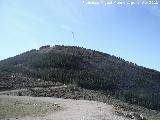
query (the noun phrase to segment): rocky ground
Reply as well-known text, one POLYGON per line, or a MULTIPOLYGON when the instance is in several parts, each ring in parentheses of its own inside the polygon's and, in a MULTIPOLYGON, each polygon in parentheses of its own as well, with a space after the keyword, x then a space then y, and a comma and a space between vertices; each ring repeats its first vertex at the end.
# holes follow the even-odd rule
POLYGON ((57 82, 57 83, 49 81, 45 81, 41 79, 32 78, 25 76, 21 74, 15 73, 0 73, 0 91, 12 89, 26 88, 37 87, 56 86, 62 85, 61 83, 57 82))
MULTIPOLYGON (((108 94, 103 91, 99 91, 89 90, 78 87, 74 85, 65 85, 61 83, 57 82, 45 81, 40 79, 30 78, 26 77, 21 74, 8 74, 4 75, 0 74, 0 91, 1 89, 0 96, 0 104, 1 104, 0 108, 6 111, 0 112, 0 116, 3 116, 4 118, 11 117, 7 115, 9 114, 5 114, 3 113, 7 113, 8 109, 4 109, 5 107, 8 108, 8 104, 10 108, 14 108, 14 104, 13 106, 12 103, 15 103, 14 100, 10 102, 1 102, 8 99, 13 98, 17 100, 17 98, 21 100, 21 98, 32 99, 41 100, 41 98, 45 100, 47 99, 52 99, 47 97, 61 98, 65 98, 63 100, 61 99, 54 99, 57 100, 61 100, 66 102, 64 106, 62 106, 63 109, 65 105, 66 107, 67 102, 70 101, 70 105, 72 100, 67 100, 70 99, 75 99, 72 101, 79 100, 87 100, 89 104, 86 104, 86 111, 90 105, 94 101, 98 101, 101 103, 102 101, 105 108, 105 105, 112 107, 112 112, 111 116, 113 114, 121 117, 118 119, 123 120, 125 118, 127 120, 130 118, 129 113, 134 112, 138 113, 139 115, 141 114, 147 118, 151 116, 156 115, 159 113, 158 111, 150 110, 142 107, 131 105, 116 99, 112 97, 108 94), (16 97, 18 96, 27 96, 29 97, 16 97), (46 97, 46 99, 45 98, 41 97, 46 97)), ((35 111, 37 115, 41 115, 41 113, 48 113, 49 111, 54 112, 50 108, 51 107, 47 108, 40 104, 40 106, 33 107, 34 106, 28 106, 22 105, 23 107, 21 108, 21 104, 16 105, 17 109, 29 109, 28 107, 34 108, 35 111), (44 107, 46 112, 40 109, 43 106, 44 107), (37 109, 41 111, 36 112, 37 109)), ((106 115, 103 115, 102 120, 119 120, 112 118, 113 119, 108 119, 104 117, 106 115)), ((22 113, 32 116, 33 115, 29 112, 29 114, 26 110, 26 112, 21 112, 20 117, 22 113)), ((79 107, 85 108, 84 106, 80 106, 82 102, 76 104, 80 104, 79 107)), ((87 117, 83 120, 90 120, 90 116, 88 119, 87 117)), ((95 106, 96 111, 99 110, 97 106, 95 106)), ((54 120, 64 120, 61 118, 59 119, 57 118, 54 120)), ((80 108, 76 108, 82 110, 83 111, 76 111, 78 112, 76 113, 84 111, 80 108)), ((95 120, 100 120, 102 119, 97 119, 95 116, 95 120)), ((61 115, 66 114, 64 111, 61 115)), ((31 118, 24 118, 27 119, 33 119, 31 118)), ((76 119, 72 119, 75 120, 79 120, 78 118, 76 119)), ((157 119, 150 119, 153 120, 159 120, 157 119)), ((100 111, 98 115, 101 115, 100 111)), ((84 119, 80 117, 81 119, 82 120, 84 119)), ((92 120, 94 120, 92 116, 92 120)), ((88 113, 87 111, 84 112, 88 113)), ((84 104, 83 101, 82 104, 84 104)), ((72 106, 75 107, 77 106, 72 106)), ((72 109, 74 108, 69 108, 72 109)), ((61 111, 59 114, 60 115, 61 111)), ((63 119, 66 120, 68 119, 63 119)))
MULTIPOLYGON (((127 116, 130 114, 128 113, 135 112, 139 114, 139 115, 141 114, 147 118, 148 117, 154 114, 157 114, 157 111, 150 110, 143 108, 137 106, 129 105, 128 104, 115 99, 110 96, 105 95, 103 92, 99 91, 88 90, 80 88, 75 87, 72 85, 64 85, 62 86, 50 87, 46 88, 38 87, 35 88, 21 89, 0 92, 0 96, 21 96, 30 96, 38 98, 36 99, 41 99, 41 97, 47 97, 62 98, 67 99, 65 100, 72 99, 78 100, 100 101, 107 105, 112 106, 112 111, 114 115, 123 117, 127 119, 131 118, 131 116, 127 116)), ((86 106, 86 109, 88 109, 88 106, 86 106)), ((111 119, 109 120, 113 120, 115 119, 111 119)), ((39 114, 38 112, 37 114, 39 114)))

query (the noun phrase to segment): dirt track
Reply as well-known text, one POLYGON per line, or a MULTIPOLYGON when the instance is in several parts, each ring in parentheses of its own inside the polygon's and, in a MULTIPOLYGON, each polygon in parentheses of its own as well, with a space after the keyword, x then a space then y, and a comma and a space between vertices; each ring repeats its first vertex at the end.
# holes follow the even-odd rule
MULTIPOLYGON (((0 105, 8 105, 15 104, 15 102, 20 103, 26 110, 28 107, 29 106, 24 106, 30 104, 31 106, 24 116, 22 113, 16 114, 10 113, 7 113, 11 115, 9 115, 3 116, 3 120, 13 120, 18 120, 16 119, 23 120, 129 120, 129 119, 119 116, 115 115, 113 111, 113 107, 104 103, 94 101, 78 100, 64 99, 60 98, 40 97, 19 96, 11 96, 1 95, 0 98, 0 105), (38 108, 44 108, 46 113, 43 112, 45 111, 38 111, 38 114, 37 111, 35 111, 40 109, 38 108), (31 113, 35 113, 36 114, 37 113, 37 115, 30 114, 30 113, 30 112, 27 114, 28 111, 32 111, 31 113), (58 108, 57 109, 54 105, 55 103, 58 104, 58 108), (33 110, 35 103, 37 108, 34 109, 33 110), (44 105, 46 106, 48 107, 44 107, 44 105), (31 107, 31 110, 29 110, 30 109, 31 107)), ((13 112, 18 111, 22 111, 17 109, 21 109, 21 107, 17 107, 13 112)), ((9 109, 13 109, 13 106, 8 106, 11 108, 9 109)))

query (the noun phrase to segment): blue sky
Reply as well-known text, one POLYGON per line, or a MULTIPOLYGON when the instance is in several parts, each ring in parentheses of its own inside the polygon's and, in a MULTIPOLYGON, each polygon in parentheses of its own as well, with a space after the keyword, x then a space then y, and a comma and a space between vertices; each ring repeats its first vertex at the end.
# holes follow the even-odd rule
POLYGON ((155 5, 147 6, 143 5, 133 6, 115 6, 93 5, 87 5, 82 2, 82 0, 0 0, 0 60, 13 56, 34 48, 38 49, 40 46, 49 44, 53 45, 55 44, 72 45, 84 47, 100 51, 121 57, 128 61, 136 63, 139 65, 154 69, 160 71, 160 14, 160 9, 159 5, 155 5), (72 31, 74 31, 75 37, 74 41, 72 38, 72 31))

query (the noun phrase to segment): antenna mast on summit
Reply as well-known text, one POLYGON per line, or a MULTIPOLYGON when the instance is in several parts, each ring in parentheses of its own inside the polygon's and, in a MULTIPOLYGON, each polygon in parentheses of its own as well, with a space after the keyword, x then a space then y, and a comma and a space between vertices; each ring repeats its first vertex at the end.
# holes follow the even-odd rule
POLYGON ((72 38, 74 41, 74 32, 72 32, 72 38))

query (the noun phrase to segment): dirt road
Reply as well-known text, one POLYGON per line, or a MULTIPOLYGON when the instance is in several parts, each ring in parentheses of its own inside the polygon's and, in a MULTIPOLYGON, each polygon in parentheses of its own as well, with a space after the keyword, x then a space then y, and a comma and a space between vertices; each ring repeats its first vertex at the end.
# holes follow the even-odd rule
POLYGON ((0 115, 2 120, 129 120, 129 119, 119 116, 115 115, 113 111, 113 107, 110 105, 103 103, 94 101, 78 100, 65 99, 59 98, 43 97, 39 97, 19 96, 11 96, 1 95, 0 98, 0 115))

